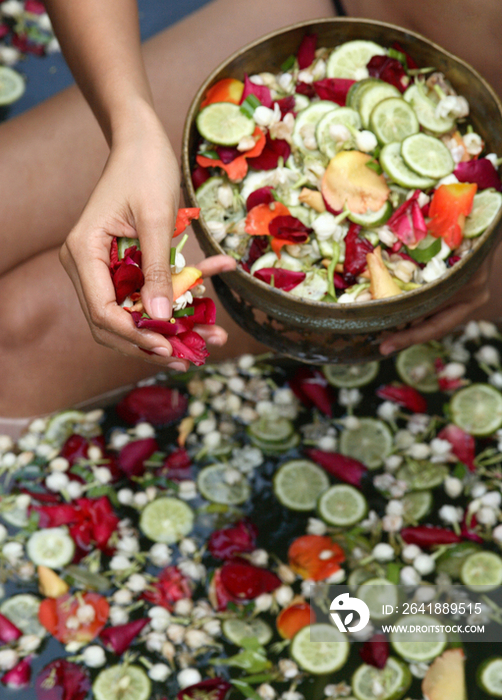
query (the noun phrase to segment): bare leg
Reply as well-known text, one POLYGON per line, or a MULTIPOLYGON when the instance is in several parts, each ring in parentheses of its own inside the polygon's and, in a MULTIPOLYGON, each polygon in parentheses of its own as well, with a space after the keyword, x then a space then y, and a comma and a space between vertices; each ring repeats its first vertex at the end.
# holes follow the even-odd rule
MULTIPOLYGON (((55 410, 153 373, 153 365, 126 358, 95 344, 79 308, 75 293, 58 262, 56 251, 77 219, 104 165, 107 154, 106 144, 89 109, 78 91, 72 88, 0 128, 0 178, 2 230, 2 255, 0 261, 0 293, 4 302, 0 317, 0 360, 3 378, 0 394, 0 416, 23 416, 55 410)), ((158 110, 173 145, 179 149, 184 119, 192 95, 211 69, 238 47, 266 32, 299 20, 329 15, 332 7, 328 0, 294 1, 271 4, 269 0, 240 0, 237 12, 235 0, 218 0, 152 40, 145 47, 145 56, 158 110)), ((232 335, 231 352, 255 351, 259 345, 239 330, 220 309, 219 321, 232 335)), ((194 241, 189 256, 195 261, 201 256, 194 241)))

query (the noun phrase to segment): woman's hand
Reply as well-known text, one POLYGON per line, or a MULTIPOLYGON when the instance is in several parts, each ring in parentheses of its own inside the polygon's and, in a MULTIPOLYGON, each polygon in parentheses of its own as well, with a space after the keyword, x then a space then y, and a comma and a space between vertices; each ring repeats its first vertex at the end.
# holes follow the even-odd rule
MULTIPOLYGON (((179 184, 178 165, 162 127, 152 111, 147 120, 138 118, 138 128, 131 127, 121 140, 114 144, 101 178, 90 198, 79 221, 69 235, 61 250, 61 260, 75 287, 93 336, 97 342, 126 354, 176 369, 184 370, 188 364, 176 358, 170 359, 172 347, 164 337, 154 332, 137 329, 129 313, 117 305, 109 268, 112 237, 139 238, 142 252, 142 269, 146 280, 142 290, 142 300, 149 315, 157 319, 171 318, 172 296, 170 265, 170 250, 178 203, 179 184), (146 355, 141 349, 150 351, 155 355, 146 355)), ((203 262, 199 267, 206 276, 234 269, 236 261, 226 256, 218 256, 203 262)), ((226 331, 216 326, 195 328, 210 343, 221 345, 226 341, 226 331)))
POLYGON ((391 334, 380 344, 380 350, 383 355, 388 355, 412 345, 439 339, 447 334, 466 321, 471 320, 478 309, 488 303, 490 296, 489 284, 490 280, 490 272, 493 256, 492 254, 484 262, 468 283, 463 287, 437 311, 431 316, 415 321, 411 328, 391 334))

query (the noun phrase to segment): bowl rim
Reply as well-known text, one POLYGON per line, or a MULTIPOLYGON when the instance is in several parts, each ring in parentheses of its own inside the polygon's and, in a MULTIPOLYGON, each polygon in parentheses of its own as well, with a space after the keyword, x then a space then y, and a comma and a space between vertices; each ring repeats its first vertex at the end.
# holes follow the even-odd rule
MULTIPOLYGON (((479 72, 463 59, 445 49, 421 34, 391 23, 363 18, 341 17, 330 17, 298 22, 270 32, 247 44, 234 52, 214 69, 200 86, 192 100, 185 121, 182 139, 182 171, 184 188, 189 198, 196 203, 196 194, 191 178, 190 155, 188 146, 191 131, 203 97, 220 73, 231 63, 247 52, 276 37, 303 28, 314 28, 320 25, 330 25, 357 24, 373 26, 394 30, 426 43, 442 55, 458 63, 479 82, 490 95, 496 106, 502 131, 502 102, 491 86, 479 72)), ((305 299, 271 286, 237 266, 233 271, 225 273, 226 279, 238 278, 243 286, 253 285, 281 299, 287 300, 304 313, 310 307, 312 312, 331 309, 339 311, 357 307, 358 312, 370 311, 379 308, 392 308, 402 295, 381 299, 343 304, 305 299)), ((405 292, 406 299, 412 300, 456 277, 471 258, 473 253, 484 245, 493 235, 502 219, 502 206, 490 226, 482 234, 475 238, 469 255, 463 257, 437 279, 405 292)), ((215 254, 228 254, 214 239, 202 220, 196 222, 201 226, 215 249, 215 254)), ((502 230, 498 234, 502 239, 502 230)))

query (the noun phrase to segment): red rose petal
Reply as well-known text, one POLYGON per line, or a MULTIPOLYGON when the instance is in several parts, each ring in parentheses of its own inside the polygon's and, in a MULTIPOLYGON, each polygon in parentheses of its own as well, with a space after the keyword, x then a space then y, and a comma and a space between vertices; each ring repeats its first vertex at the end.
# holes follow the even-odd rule
POLYGON ((120 418, 130 424, 135 424, 141 421, 145 421, 157 426, 167 425, 182 418, 186 413, 188 402, 186 396, 177 389, 159 386, 137 387, 132 391, 117 405, 116 410, 120 418))

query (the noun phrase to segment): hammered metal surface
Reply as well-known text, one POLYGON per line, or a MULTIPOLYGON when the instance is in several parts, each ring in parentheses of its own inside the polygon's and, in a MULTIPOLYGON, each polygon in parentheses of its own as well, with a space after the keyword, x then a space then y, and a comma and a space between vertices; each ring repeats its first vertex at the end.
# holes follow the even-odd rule
MULTIPOLYGON (((427 316, 444 303, 469 280, 502 234, 501 211, 495 221, 474 243, 473 250, 438 280, 413 291, 389 299, 344 305, 305 301, 273 288, 239 269, 215 280, 215 287, 222 302, 234 320, 252 335, 273 349, 306 362, 347 363, 363 362, 379 357, 378 347, 383 331, 407 325, 416 319, 427 316)), ((195 96, 186 120, 183 142, 183 175, 185 195, 189 206, 197 206, 190 173, 193 166, 199 137, 195 124, 195 120, 202 98, 210 86, 225 77, 243 78, 245 73, 251 74, 262 71, 277 71, 288 56, 295 53, 305 32, 318 33, 318 46, 332 46, 354 39, 372 40, 387 46, 396 41, 422 66, 433 66, 445 73, 457 91, 466 97, 472 109, 471 121, 475 129, 489 145, 490 152, 502 153, 502 106, 492 89, 476 71, 466 63, 421 36, 392 25, 368 20, 337 18, 301 23, 268 35, 235 53, 209 76, 195 96)), ((214 241, 202 218, 192 224, 205 255, 221 254, 225 251, 214 241)))

